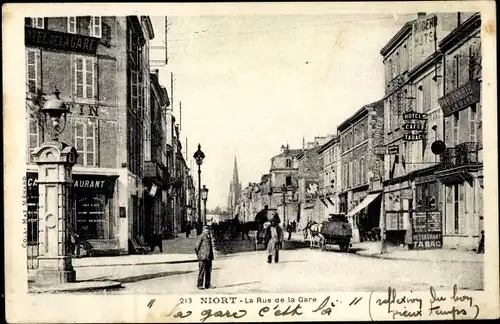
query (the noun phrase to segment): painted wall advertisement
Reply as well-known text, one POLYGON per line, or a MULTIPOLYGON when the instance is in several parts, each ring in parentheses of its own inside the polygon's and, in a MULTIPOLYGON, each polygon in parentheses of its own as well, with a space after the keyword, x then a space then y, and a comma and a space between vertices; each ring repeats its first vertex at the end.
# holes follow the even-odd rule
POLYGON ((435 211, 433 212, 413 212, 413 230, 412 234, 413 242, 413 248, 417 250, 437 249, 442 248, 442 230, 441 211, 435 211))

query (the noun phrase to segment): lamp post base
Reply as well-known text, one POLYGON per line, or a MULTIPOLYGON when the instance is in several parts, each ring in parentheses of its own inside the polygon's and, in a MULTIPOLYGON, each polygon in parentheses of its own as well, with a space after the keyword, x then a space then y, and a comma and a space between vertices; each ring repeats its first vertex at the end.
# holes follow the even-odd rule
POLYGON ((39 266, 36 272, 34 280, 36 284, 41 285, 53 284, 66 283, 76 282, 76 275, 75 271, 72 266, 71 261, 72 261, 71 257, 66 256, 52 257, 44 257, 40 256, 38 259, 39 263, 39 266))

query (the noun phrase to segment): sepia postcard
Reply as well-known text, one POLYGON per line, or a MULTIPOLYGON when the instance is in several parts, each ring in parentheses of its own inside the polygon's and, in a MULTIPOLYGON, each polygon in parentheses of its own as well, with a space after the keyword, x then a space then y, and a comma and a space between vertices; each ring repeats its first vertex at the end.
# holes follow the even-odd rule
POLYGON ((498 238, 496 19, 494 1, 427 1, 423 2, 219 3, 111 3, 7 4, 2 7, 3 103, 6 321, 10 323, 121 322, 258 322, 490 319, 500 318, 498 238))

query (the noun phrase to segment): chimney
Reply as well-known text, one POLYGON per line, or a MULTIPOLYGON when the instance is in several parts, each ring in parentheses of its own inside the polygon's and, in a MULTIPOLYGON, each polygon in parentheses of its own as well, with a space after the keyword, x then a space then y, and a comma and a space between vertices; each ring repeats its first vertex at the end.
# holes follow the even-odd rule
POLYGON ((284 153, 286 148, 285 147, 283 144, 281 147, 281 152, 284 153))
POLYGON ((424 12, 418 12, 417 16, 418 14, 418 18, 421 18, 426 16, 426 13, 424 12))

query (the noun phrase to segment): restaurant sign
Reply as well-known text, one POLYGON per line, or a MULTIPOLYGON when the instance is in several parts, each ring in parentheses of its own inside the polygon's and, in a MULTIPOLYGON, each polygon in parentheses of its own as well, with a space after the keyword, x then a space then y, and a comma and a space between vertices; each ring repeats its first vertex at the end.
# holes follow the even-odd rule
MULTIPOLYGON (((114 187, 114 183, 116 176, 86 175, 81 175, 73 174, 72 178, 73 182, 72 187, 75 190, 85 190, 108 191, 112 191, 114 187)), ((31 173, 27 173, 27 187, 38 187, 38 173, 31 173)))
POLYGON ((478 102, 480 99, 480 84, 479 80, 475 79, 470 81, 458 88, 442 97, 438 99, 439 104, 443 111, 445 117, 450 115, 457 111, 469 106, 474 103, 478 102))
POLYGON ((59 32, 50 30, 27 27, 25 27, 25 46, 41 47, 49 49, 75 52, 89 54, 95 54, 99 43, 99 38, 86 36, 82 35, 59 32))
POLYGON ((422 250, 429 249, 435 249, 442 248, 442 229, 441 212, 437 211, 433 212, 413 212, 413 222, 412 226, 413 230, 412 236, 414 249, 422 250))

